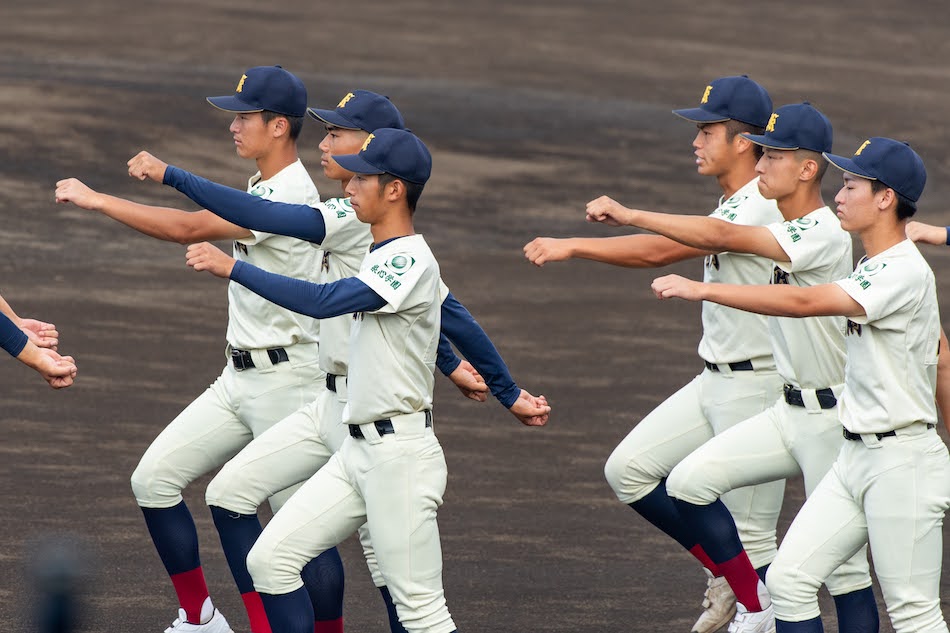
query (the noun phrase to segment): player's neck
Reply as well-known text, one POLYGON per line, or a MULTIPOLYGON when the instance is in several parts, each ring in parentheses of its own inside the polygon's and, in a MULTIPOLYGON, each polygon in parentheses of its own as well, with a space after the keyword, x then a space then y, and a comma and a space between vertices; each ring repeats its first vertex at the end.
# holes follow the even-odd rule
POLYGON ((723 196, 727 199, 731 197, 740 189, 753 180, 756 176, 754 164, 751 166, 742 165, 737 167, 717 176, 718 183, 723 192, 723 196))
POLYGON ((792 220, 800 218, 822 207, 826 206, 822 198, 820 188, 809 186, 800 186, 793 193, 775 201, 785 220, 792 220))
POLYGON ((373 242, 377 244, 397 237, 401 237, 414 234, 414 228, 411 214, 406 206, 394 207, 390 209, 371 224, 371 231, 373 238, 373 242))
POLYGON ((261 180, 269 180, 281 171, 298 160, 296 144, 288 144, 276 147, 256 159, 257 167, 261 174, 261 180))
POLYGON ((869 259, 893 247, 906 239, 905 231, 907 220, 900 221, 882 218, 859 233, 860 238, 866 255, 869 259))

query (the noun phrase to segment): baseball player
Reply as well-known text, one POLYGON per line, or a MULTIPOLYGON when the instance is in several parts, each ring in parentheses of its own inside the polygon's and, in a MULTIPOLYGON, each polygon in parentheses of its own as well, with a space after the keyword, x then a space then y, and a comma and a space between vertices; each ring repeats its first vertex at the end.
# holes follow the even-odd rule
MULTIPOLYGON (((179 616, 168 630, 216 633, 231 631, 223 615, 214 608, 206 586, 198 552, 197 531, 180 492, 195 479, 222 465, 255 437, 281 419, 316 399, 326 383, 318 362, 318 321, 270 303, 237 284, 229 284, 228 363, 219 378, 178 416, 151 444, 132 475, 132 487, 156 548, 177 593, 180 605, 179 616)), ((316 205, 319 192, 297 156, 297 140, 307 108, 307 92, 300 79, 278 66, 250 68, 241 76, 233 95, 208 98, 211 105, 235 115, 230 127, 238 155, 256 161, 258 172, 248 180, 248 193, 261 198, 316 205)), ((237 259, 290 275, 316 280, 322 255, 308 243, 287 237, 252 231, 226 221, 207 211, 189 212, 148 206, 94 192, 74 178, 57 182, 56 200, 100 212, 152 237, 185 244, 203 240, 234 240, 233 251, 237 259)), ((324 595, 319 604, 342 604, 342 563, 334 549, 307 569, 308 588, 324 595)), ((266 631, 266 617, 255 591, 241 594, 254 632, 266 631)), ((338 613, 330 612, 316 630, 338 631, 343 625, 338 613)), ((276 511, 294 490, 284 490, 270 499, 276 511)))
POLYGON ((347 379, 348 401, 343 415, 349 434, 340 449, 270 522, 247 557, 248 566, 274 629, 286 633, 310 633, 301 619, 309 604, 302 592, 299 571, 303 563, 367 523, 381 573, 391 591, 406 630, 445 633, 457 630, 446 607, 441 578, 441 555, 436 519, 447 479, 443 451, 432 430, 432 376, 439 333, 441 294, 438 265, 421 235, 414 234, 411 216, 431 170, 431 156, 422 142, 407 130, 382 128, 370 135, 357 155, 337 155, 337 164, 355 174, 345 190, 358 217, 371 225, 374 247, 355 276, 317 287, 239 264, 208 244, 193 245, 188 251, 188 265, 234 280, 263 295, 323 318, 355 311, 347 379))
MULTIPOLYGON (((718 499, 728 490, 804 474, 806 497, 831 467, 842 441, 836 403, 843 387, 845 359, 844 318, 824 316, 801 319, 768 318, 778 372, 785 382, 783 396, 769 409, 717 435, 681 461, 671 472, 666 486, 681 514, 699 536, 700 543, 725 576, 739 599, 738 614, 730 632, 751 633, 774 630, 774 616, 766 590, 746 556, 729 512, 718 499)), ((759 188, 764 197, 775 200, 786 221, 762 227, 736 225, 713 218, 668 215, 617 209, 610 205, 592 204, 587 211, 590 219, 616 225, 631 225, 650 230, 701 249, 758 254, 776 262, 772 283, 808 287, 846 277, 852 268, 852 239, 822 200, 820 183, 828 164, 820 153, 831 150, 833 137, 830 121, 809 103, 786 105, 774 111, 764 135, 744 135, 765 150, 758 164, 759 188)), ((878 613, 871 585, 866 552, 863 548, 829 577, 827 584, 837 606, 840 632, 878 631, 878 613)))
POLYGON ((946 448, 936 432, 935 388, 940 324, 933 272, 905 233, 906 220, 913 215, 927 176, 922 160, 907 144, 875 136, 863 142, 851 158, 824 153, 825 158, 844 172, 844 185, 835 199, 842 228, 859 236, 866 252, 850 275, 836 282, 809 287, 775 284, 764 288, 697 283, 673 275, 656 279, 652 287, 658 297, 712 301, 764 314, 797 318, 821 315, 847 316, 845 382, 838 409, 845 440, 833 466, 810 495, 788 531, 767 578, 779 631, 823 631, 817 599, 818 587, 843 563, 868 543, 892 625, 897 632, 947 632, 939 601, 943 516, 950 504, 950 462, 946 448))
MULTIPOLYGON (((709 580, 703 603, 704 611, 691 629, 696 633, 710 633, 730 622, 736 611, 736 599, 729 585, 671 501, 666 489, 666 478, 678 462, 716 434, 766 409, 782 394, 782 380, 776 371, 765 318, 704 302, 703 307, 703 336, 698 350, 706 369, 643 419, 615 449, 605 467, 606 478, 618 498, 671 537, 703 564, 709 580)), ((762 133, 772 113, 772 102, 765 90, 746 76, 719 78, 706 86, 698 108, 673 111, 679 116, 698 125, 694 144, 698 173, 716 178, 724 194, 711 217, 742 225, 763 226, 784 220, 774 201, 762 198, 755 169, 761 150, 741 133, 762 133)), ((661 266, 690 258, 704 257, 704 274, 707 281, 752 284, 768 283, 774 266, 767 257, 689 247, 659 235, 630 235, 622 237, 560 240, 538 238, 525 246, 526 257, 537 265, 577 257, 637 268, 661 266)), ((776 552, 776 525, 782 502, 784 481, 730 491, 723 499, 734 518, 749 559, 762 575, 776 552)), ((621 206, 606 196, 590 204, 621 206)))
POLYGON ((56 350, 58 343, 58 332, 53 324, 33 319, 19 317, 6 300, 0 295, 0 347, 29 367, 37 371, 50 386, 55 389, 65 388, 73 384, 77 371, 74 359, 70 356, 61 356, 56 350))
MULTIPOLYGON (((936 399, 937 407, 945 427, 950 433, 950 347, 945 331, 941 327, 941 337, 937 379, 936 399)), ((906 236, 914 242, 940 246, 950 244, 950 227, 937 226, 915 221, 908 221, 906 228, 906 236)))
MULTIPOLYGON (((255 509, 270 492, 311 477, 337 448, 346 434, 341 415, 346 401, 349 329, 353 319, 348 314, 321 321, 321 365, 327 373, 331 395, 281 421, 234 457, 209 485, 207 498, 226 549, 247 553, 260 531, 255 509)), ((313 209, 304 205, 283 205, 260 200, 171 168, 145 153, 133 160, 132 170, 176 186, 183 192, 226 217, 254 229, 289 233, 320 244, 324 252, 324 281, 329 282, 356 275, 372 240, 369 225, 359 221, 347 199, 329 199, 313 209)), ((536 398, 517 387, 490 340, 464 307, 449 292, 441 304, 442 330, 437 366, 471 397, 480 395, 455 378, 456 374, 471 375, 472 367, 456 358, 449 341, 450 337, 488 379, 493 395, 524 423, 530 426, 546 419, 550 409, 543 397, 536 398)), ((401 115, 387 98, 368 91, 358 90, 348 93, 334 110, 308 109, 309 114, 325 123, 328 133, 321 143, 323 173, 346 186, 354 175, 334 162, 333 155, 358 152, 372 130, 381 127, 405 127, 401 115)), ((390 594, 375 562, 375 555, 364 530, 360 532, 373 578, 386 602, 393 632, 405 631, 398 620, 390 594)), ((249 580, 242 556, 228 556, 241 562, 240 575, 249 580)))

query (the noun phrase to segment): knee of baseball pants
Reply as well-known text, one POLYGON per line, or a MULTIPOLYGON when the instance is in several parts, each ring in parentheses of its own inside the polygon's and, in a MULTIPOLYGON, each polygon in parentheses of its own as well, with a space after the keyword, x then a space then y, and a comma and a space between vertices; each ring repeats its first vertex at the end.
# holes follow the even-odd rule
POLYGON ((308 561, 291 556, 279 548, 279 543, 271 540, 266 529, 254 544, 247 556, 246 561, 247 568, 252 580, 256 591, 273 595, 280 595, 290 593, 298 589, 304 585, 301 575, 302 568, 308 561))
POLYGON ((647 472, 638 461, 639 453, 629 450, 627 443, 623 443, 612 452, 605 465, 604 470, 605 478, 619 500, 623 503, 628 505, 641 499, 655 489, 660 480, 655 476, 647 472))
POLYGON ((866 546, 831 573, 824 583, 829 592, 833 596, 838 596, 854 592, 871 586, 870 567, 867 556, 867 548, 866 546))
POLYGON ((710 468, 704 468, 700 460, 690 459, 691 455, 674 467, 667 479, 666 484, 667 491, 670 496, 685 502, 701 506, 709 505, 717 501, 724 492, 728 490, 729 485, 722 473, 710 468))
POLYGON ((131 487, 136 500, 140 507, 155 508, 165 508, 172 507, 181 502, 183 498, 181 492, 188 484, 164 459, 154 458, 148 450, 138 464, 131 477, 131 487))
POLYGON ((256 514, 260 505, 265 499, 257 499, 253 497, 254 486, 245 485, 239 469, 228 468, 229 464, 225 464, 220 471, 208 484, 205 497, 207 505, 220 507, 235 513, 247 515, 256 514))
POLYGON ((820 613, 817 594, 822 580, 810 576, 802 571, 799 567, 791 565, 784 559, 780 550, 778 555, 769 567, 766 578, 766 585, 770 595, 776 618, 789 622, 800 622, 818 617, 820 613))

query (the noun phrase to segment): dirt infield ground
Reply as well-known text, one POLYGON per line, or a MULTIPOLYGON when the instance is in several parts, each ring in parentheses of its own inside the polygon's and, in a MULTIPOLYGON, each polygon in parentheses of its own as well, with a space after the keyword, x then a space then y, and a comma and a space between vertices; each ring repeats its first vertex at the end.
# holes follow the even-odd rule
MULTIPOLYGON (((836 124, 835 151, 848 154, 868 135, 908 139, 925 158, 930 177, 919 215, 925 221, 950 224, 950 128, 945 124, 950 91, 950 14, 943 0, 754 3, 724 2, 591 0, 442 2, 179 0, 131 5, 113 0, 6 3, 0 23, 0 130, 6 223, 0 265, 3 295, 23 314, 55 321, 62 332, 62 350, 77 356, 81 371, 75 388, 55 394, 15 361, 0 362, 4 414, 0 474, 5 488, 0 540, 0 620, 9 631, 27 630, 31 540, 47 534, 72 534, 95 562, 86 593, 88 631, 161 632, 176 614, 174 596, 133 500, 127 479, 149 441, 222 370, 226 312, 225 283, 186 269, 180 246, 156 242, 94 214, 52 203, 55 180, 73 175, 102 190, 149 203, 195 208, 171 190, 128 180, 124 162, 141 148, 218 181, 242 188, 253 167, 234 156, 228 116, 206 105, 204 96, 229 93, 245 67, 278 63, 305 79, 313 105, 330 107, 353 88, 389 94, 434 152, 435 168, 416 220, 441 262, 444 278, 492 336, 521 385, 550 399, 555 409, 547 429, 523 429, 499 405, 464 402, 444 380, 437 381, 437 427, 449 462, 449 484, 441 519, 448 603, 462 632, 688 632, 703 592, 704 579, 693 561, 613 498, 601 470, 613 446, 648 412, 698 371, 699 306, 658 302, 649 293, 652 271, 622 271, 580 261, 537 269, 524 261, 520 247, 532 237, 615 234, 583 223, 584 203, 602 193, 654 210, 708 212, 718 196, 715 184, 695 175, 689 144, 695 131, 668 111, 696 103, 708 79, 745 72, 769 87, 777 105, 808 98, 836 124)), ((200 529, 206 572, 215 600, 238 632, 248 628, 203 502, 204 478, 185 493, 200 529)), ((345 614, 348 631, 385 631, 384 610, 352 540, 342 546, 348 575, 345 614)), ((325 195, 338 193, 319 173, 318 128, 305 126, 302 157, 325 195)), ((943 296, 950 296, 947 249, 926 248, 943 296)), ((783 531, 801 500, 801 481, 789 481, 783 531)), ((827 631, 836 631, 832 605, 824 597, 827 631)), ((696 262, 669 269, 698 277, 696 262)), ((825 183, 829 203, 838 185, 836 172, 825 183)))

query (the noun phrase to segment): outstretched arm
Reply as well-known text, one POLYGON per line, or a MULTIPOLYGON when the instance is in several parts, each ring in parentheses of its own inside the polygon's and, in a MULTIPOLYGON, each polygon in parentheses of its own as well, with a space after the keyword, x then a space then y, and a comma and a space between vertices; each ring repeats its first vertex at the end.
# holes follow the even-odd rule
POLYGON ((788 255, 769 229, 763 226, 752 226, 736 224, 712 217, 659 213, 623 207, 608 197, 601 197, 587 204, 587 220, 594 222, 600 222, 615 226, 633 226, 662 235, 685 245, 711 252, 733 252, 754 254, 777 261, 789 261, 788 255))
POLYGON ((197 271, 208 271, 215 275, 238 283, 271 302, 298 313, 320 319, 358 312, 380 310, 387 302, 362 281, 354 277, 347 278, 326 284, 319 284, 270 273, 245 262, 239 262, 211 244, 204 242, 189 246, 186 252, 186 263, 197 271))
POLYGON ((550 412, 546 399, 542 396, 536 397, 518 387, 513 380, 506 365, 488 336, 466 308, 450 293, 442 303, 442 331, 447 339, 454 343, 464 357, 468 359, 479 373, 485 377, 485 381, 493 395, 497 399, 523 423, 532 426, 539 426, 546 423, 550 412))
POLYGON ((561 238, 539 237, 525 245, 523 250, 528 261, 540 267, 550 262, 563 261, 574 258, 590 260, 622 267, 637 268, 658 268, 688 259, 704 257, 712 252, 686 246, 668 238, 656 235, 627 235, 602 238, 561 238))
POLYGON ((326 229, 322 214, 307 205, 282 203, 267 200, 251 194, 215 183, 163 162, 146 152, 141 152, 129 161, 129 175, 141 180, 150 179, 174 187, 195 202, 229 222, 247 229, 289 236, 316 243, 322 243, 326 235, 326 229))
POLYGON ((71 203, 83 209, 97 211, 144 234, 161 240, 185 244, 206 240, 240 239, 251 236, 250 231, 225 220, 205 210, 189 212, 171 208, 146 205, 94 191, 76 178, 69 178, 57 182, 55 196, 56 203, 71 203))
POLYGON ((866 315, 865 309, 837 284, 829 283, 807 287, 800 287, 789 285, 737 285, 696 282, 674 274, 655 279, 651 287, 658 299, 680 298, 692 301, 709 301, 730 307, 765 315, 791 317, 824 316, 836 316, 857 317, 866 315))

